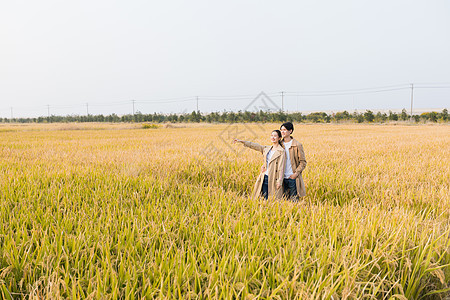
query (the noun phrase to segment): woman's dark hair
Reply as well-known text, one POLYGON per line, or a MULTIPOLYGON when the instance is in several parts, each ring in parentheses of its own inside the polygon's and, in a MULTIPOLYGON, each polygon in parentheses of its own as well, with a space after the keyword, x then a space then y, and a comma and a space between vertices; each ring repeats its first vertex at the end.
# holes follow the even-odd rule
MULTIPOLYGON (((280 130, 274 130, 271 132, 275 132, 277 133, 279 138, 282 138, 282 135, 280 130)), ((284 147, 282 143, 282 140, 281 139, 278 141, 280 146, 284 147)))
POLYGON ((281 130, 281 127, 285 127, 287 129, 285 130, 291 131, 291 134, 294 130, 294 127, 292 123, 290 122, 287 122, 283 123, 280 127, 281 130))

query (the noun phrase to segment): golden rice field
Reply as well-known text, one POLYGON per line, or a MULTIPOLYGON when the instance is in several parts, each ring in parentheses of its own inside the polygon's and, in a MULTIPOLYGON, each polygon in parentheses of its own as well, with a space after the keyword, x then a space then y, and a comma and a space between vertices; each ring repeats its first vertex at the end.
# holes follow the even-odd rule
POLYGON ((143 129, 142 124, 65 124, 15 125, 0 125, 0 299, 151 299, 155 298, 230 299, 444 299, 450 295, 450 125, 296 125, 293 136, 303 144, 308 164, 303 174, 308 194, 299 203, 247 199, 262 163, 260 154, 247 148, 229 143, 234 136, 270 145, 268 136, 279 124, 251 125, 189 125, 143 129))

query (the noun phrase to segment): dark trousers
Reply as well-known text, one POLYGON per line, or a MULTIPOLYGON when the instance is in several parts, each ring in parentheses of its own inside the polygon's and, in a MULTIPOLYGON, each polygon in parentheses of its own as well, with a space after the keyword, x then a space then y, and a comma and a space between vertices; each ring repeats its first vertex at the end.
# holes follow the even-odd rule
POLYGON ((293 200, 294 201, 298 201, 298 196, 296 184, 296 179, 285 178, 283 181, 284 196, 289 199, 293 200))
POLYGON ((264 178, 262 187, 261 192, 263 196, 267 201, 268 197, 268 176, 266 175, 264 175, 264 178))

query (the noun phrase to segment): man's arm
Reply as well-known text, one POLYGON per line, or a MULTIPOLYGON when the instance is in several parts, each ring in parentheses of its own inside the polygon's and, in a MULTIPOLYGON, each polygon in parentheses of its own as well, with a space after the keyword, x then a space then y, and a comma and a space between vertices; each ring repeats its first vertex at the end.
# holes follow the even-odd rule
POLYGON ((299 158, 299 164, 294 172, 297 173, 299 176, 306 167, 306 163, 307 164, 305 155, 302 144, 299 143, 298 147, 297 148, 297 154, 299 158))

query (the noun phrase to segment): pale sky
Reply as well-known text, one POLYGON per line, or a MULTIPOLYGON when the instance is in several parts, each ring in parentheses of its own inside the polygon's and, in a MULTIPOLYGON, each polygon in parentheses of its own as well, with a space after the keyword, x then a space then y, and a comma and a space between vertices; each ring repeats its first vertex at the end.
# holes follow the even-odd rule
POLYGON ((410 109, 410 83, 415 83, 414 100, 416 108, 449 108, 450 99, 450 52, 450 4, 449 0, 313 1, 97 1, 4 1, 0 2, 0 117, 10 117, 12 108, 14 117, 47 116, 49 110, 54 115, 87 114, 86 102, 91 114, 132 113, 132 100, 136 101, 135 110, 144 113, 162 112, 169 113, 191 112, 196 109, 196 96, 199 96, 199 109, 203 112, 244 109, 260 91, 265 92, 281 107, 280 91, 285 91, 284 109, 289 111, 375 109, 410 109), (371 88, 390 89, 385 86, 402 89, 375 93, 315 96, 316 92, 322 92, 371 88))

